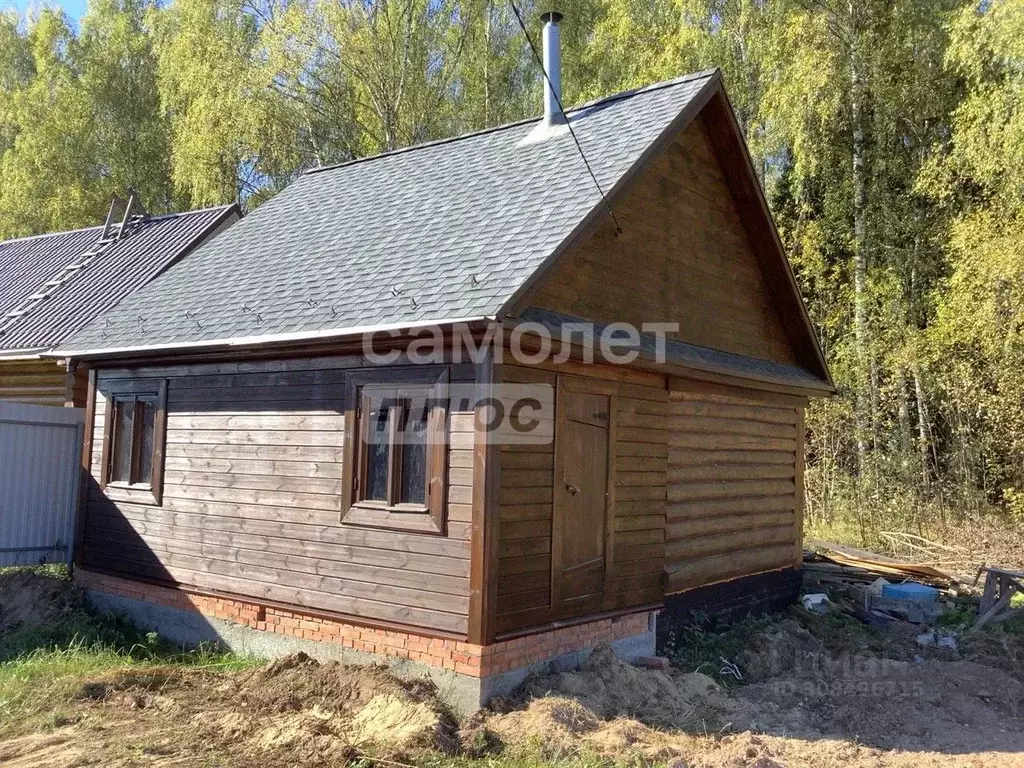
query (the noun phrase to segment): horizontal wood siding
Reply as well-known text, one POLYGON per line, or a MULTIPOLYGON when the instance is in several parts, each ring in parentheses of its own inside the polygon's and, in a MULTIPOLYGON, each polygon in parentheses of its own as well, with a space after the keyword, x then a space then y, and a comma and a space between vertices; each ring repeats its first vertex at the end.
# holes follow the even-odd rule
POLYGON ((802 406, 781 399, 777 402, 749 399, 739 390, 726 394, 723 388, 694 387, 671 392, 669 408, 664 423, 669 433, 667 511, 665 561, 668 594, 796 564, 801 547, 802 487, 802 406))
POLYGON ((469 554, 473 458, 473 414, 451 413, 447 536, 441 536, 341 525, 340 520, 343 449, 345 373, 362 362, 358 356, 291 360, 99 371, 92 459, 93 477, 99 477, 107 397, 111 387, 144 387, 153 379, 166 379, 168 415, 163 503, 159 506, 141 504, 114 488, 91 487, 87 505, 83 565, 135 576, 343 614, 356 619, 414 626, 462 635, 467 630, 469 554))
MULTIPOLYGON (((553 499, 554 442, 541 445, 503 445, 500 458, 499 527, 499 545, 496 629, 499 633, 543 623, 549 615, 551 592, 551 546, 553 499)), ((502 367, 503 383, 537 383, 555 387, 556 377, 554 373, 536 369, 506 364, 502 367)))
MULTIPOLYGON (((0 399, 26 404, 63 407, 73 394, 73 381, 65 369, 53 361, 35 360, 31 361, 8 361, 0 362, 0 399)), ((84 391, 80 391, 81 399, 76 401, 76 405, 84 406, 84 391)))
MULTIPOLYGON (((612 468, 615 474, 612 549, 604 609, 613 610, 659 602, 662 596, 667 435, 662 423, 668 406, 666 390, 615 381, 604 381, 615 395, 616 438, 612 468)), ((542 445, 506 445, 502 447, 501 468, 497 627, 499 633, 539 626, 551 621, 552 522, 554 493, 554 443, 542 445)), ((556 372, 507 364, 503 366, 504 382, 541 383, 556 387, 556 372)))
POLYGON ((662 598, 665 537, 667 443, 669 435, 665 427, 665 416, 669 406, 667 390, 621 383, 617 388, 617 424, 614 465, 615 469, 613 554, 610 581, 613 601, 606 607, 616 609, 659 602, 662 598))
POLYGON ((598 322, 628 322, 638 327, 645 322, 678 322, 681 328, 675 337, 695 344, 759 358, 790 363, 796 361, 793 350, 702 122, 696 120, 641 178, 615 210, 622 231, 617 233, 611 221, 605 224, 547 279, 532 304, 598 322))

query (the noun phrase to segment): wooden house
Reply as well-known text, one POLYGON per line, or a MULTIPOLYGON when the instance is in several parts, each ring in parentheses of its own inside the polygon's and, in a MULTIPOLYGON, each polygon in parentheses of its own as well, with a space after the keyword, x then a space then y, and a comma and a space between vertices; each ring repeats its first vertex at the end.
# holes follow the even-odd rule
POLYGON ((76 376, 56 361, 42 356, 96 319, 100 314, 143 285, 221 229, 238 219, 241 211, 234 205, 162 216, 148 216, 131 194, 127 202, 115 197, 104 225, 0 242, 0 399, 37 405, 85 407, 86 390, 84 371, 76 376))
POLYGON ((173 638, 189 639, 212 633, 239 648, 276 653, 318 642, 348 657, 382 657, 456 681, 468 707, 510 687, 539 664, 570 664, 601 641, 628 657, 652 654, 656 616, 718 584, 785 592, 801 560, 803 413, 808 399, 834 389, 716 70, 601 99, 566 113, 590 169, 560 114, 312 171, 125 301, 54 353, 90 370, 77 577, 101 604, 127 612, 173 638), (468 384, 489 391, 513 384, 539 385, 553 394, 549 439, 520 445, 491 438, 479 402, 468 407, 447 393, 468 384), (589 358, 585 343, 563 332, 589 326, 599 335, 611 323, 672 323, 657 351, 657 334, 645 331, 631 340, 638 355, 629 365, 589 358), (367 448, 367 434, 391 430, 408 392, 434 396, 420 427, 436 441, 401 449, 387 437, 367 448), (440 329, 444 353, 429 364, 415 364, 413 346, 426 328, 440 329), (458 325, 479 348, 471 362, 456 355, 458 325), (543 352, 545 331, 554 336, 548 355, 510 355, 513 345, 543 352), (384 391, 396 398, 384 409, 368 393, 384 391))

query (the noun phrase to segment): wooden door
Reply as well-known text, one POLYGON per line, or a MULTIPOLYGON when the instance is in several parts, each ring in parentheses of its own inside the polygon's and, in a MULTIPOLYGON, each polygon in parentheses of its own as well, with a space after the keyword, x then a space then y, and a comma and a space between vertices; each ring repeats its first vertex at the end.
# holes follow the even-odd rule
POLYGON ((611 479, 610 433, 611 429, 612 397, 606 393, 577 390, 560 382, 557 402, 552 553, 552 607, 556 618, 581 615, 602 609, 607 567, 611 479))

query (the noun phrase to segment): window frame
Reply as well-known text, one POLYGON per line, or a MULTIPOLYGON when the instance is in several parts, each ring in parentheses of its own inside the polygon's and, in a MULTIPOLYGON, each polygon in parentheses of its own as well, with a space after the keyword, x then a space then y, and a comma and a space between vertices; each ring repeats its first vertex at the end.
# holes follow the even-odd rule
POLYGON ((143 384, 137 382, 127 386, 110 388, 103 393, 106 401, 101 459, 100 486, 103 490, 114 489, 126 500, 158 505, 162 504, 167 415, 166 401, 167 395, 167 380, 143 384), (116 416, 119 404, 131 402, 133 408, 128 481, 112 479, 111 464, 116 458, 119 442, 124 437, 118 433, 116 416), (141 453, 142 437, 142 411, 138 406, 143 402, 151 402, 153 406, 153 440, 150 473, 148 478, 139 477, 142 461, 141 453))
POLYGON ((448 398, 450 373, 448 366, 424 366, 415 368, 385 368, 349 373, 346 386, 341 523, 349 525, 446 536, 450 405, 448 398), (386 501, 363 498, 366 489, 369 445, 362 437, 370 427, 366 393, 367 389, 378 392, 394 392, 397 400, 426 395, 434 405, 427 417, 424 504, 401 502, 402 444, 392 439, 398 428, 395 412, 402 406, 389 405, 388 428, 393 437, 389 440, 386 501))

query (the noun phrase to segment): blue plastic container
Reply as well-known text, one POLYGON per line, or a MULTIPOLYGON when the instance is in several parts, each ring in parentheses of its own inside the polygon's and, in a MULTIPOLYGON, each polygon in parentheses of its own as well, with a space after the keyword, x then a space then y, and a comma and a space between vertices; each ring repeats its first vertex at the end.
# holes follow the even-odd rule
POLYGON ((939 595, 939 590, 916 582, 908 582, 900 584, 892 584, 883 586, 882 596, 888 598, 904 600, 929 601, 934 601, 938 599, 939 595))

